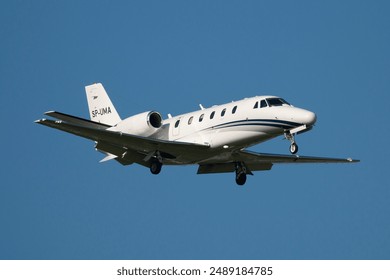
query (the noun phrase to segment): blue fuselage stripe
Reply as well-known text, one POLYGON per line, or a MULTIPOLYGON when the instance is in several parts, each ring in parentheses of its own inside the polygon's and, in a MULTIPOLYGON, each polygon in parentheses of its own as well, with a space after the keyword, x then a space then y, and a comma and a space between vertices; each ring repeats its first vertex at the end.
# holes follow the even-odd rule
POLYGON ((300 125, 299 123, 292 122, 279 120, 261 119, 250 119, 248 120, 243 120, 230 122, 221 124, 214 126, 214 128, 218 128, 235 126, 246 125, 253 125, 272 126, 276 127, 289 128, 296 127, 300 125))
POLYGON ((278 128, 283 129, 290 129, 298 126, 302 124, 286 121, 281 120, 265 119, 251 119, 245 120, 247 119, 244 120, 234 121, 220 124, 203 129, 203 130, 214 129, 220 129, 233 127, 244 126, 265 126, 278 128))

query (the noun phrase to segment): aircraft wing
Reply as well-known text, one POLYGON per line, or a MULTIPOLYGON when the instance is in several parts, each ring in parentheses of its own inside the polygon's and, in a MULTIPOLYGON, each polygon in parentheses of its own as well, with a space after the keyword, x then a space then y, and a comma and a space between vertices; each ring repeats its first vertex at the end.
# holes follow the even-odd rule
MULTIPOLYGON (((96 148, 106 152, 107 156, 102 161, 115 159, 122 164, 126 165, 135 162, 147 166, 147 162, 158 150, 165 158, 173 160, 184 155, 208 154, 209 146, 205 145, 183 142, 162 140, 157 138, 145 137, 123 133, 118 131, 106 130, 110 126, 73 116, 53 111, 44 113, 60 120, 41 119, 36 121, 36 123, 50 127, 92 140, 97 142, 96 148)), ((199 163, 198 174, 215 173, 234 172, 236 167, 237 162, 243 163, 247 169, 247 173, 251 175, 251 171, 270 170, 274 164, 287 163, 345 163, 358 162, 358 160, 334 158, 313 157, 292 155, 264 154, 243 150, 226 154, 223 156, 212 157, 199 163)))
POLYGON ((278 163, 345 163, 358 162, 358 160, 354 160, 350 158, 345 159, 339 158, 315 157, 308 156, 290 155, 267 154, 263 153, 257 153, 249 151, 244 150, 237 153, 236 157, 240 158, 245 162, 269 162, 273 164, 278 163))
POLYGON ((222 162, 209 162, 199 165, 198 174, 216 173, 233 172, 235 171, 235 162, 240 162, 244 163, 248 170, 247 173, 251 175, 251 171, 270 170, 274 164, 289 163, 346 163, 359 162, 359 160, 354 160, 350 158, 345 159, 337 158, 312 157, 310 156, 286 155, 257 153, 244 150, 240 151, 232 154, 229 160, 222 162))
MULTIPOLYGON (((99 128, 99 123, 94 122, 90 126, 90 121, 64 114, 60 115, 57 113, 50 113, 51 116, 67 120, 68 121, 58 120, 43 119, 35 121, 36 123, 57 129, 101 143, 107 147, 107 143, 111 148, 116 147, 116 151, 127 151, 139 153, 143 158, 149 154, 157 151, 161 152, 173 158, 183 153, 188 153, 189 148, 194 153, 207 150, 210 146, 183 142, 161 140, 159 139, 128 134, 116 131, 111 131, 103 129, 104 125, 99 128)), ((124 164, 127 162, 118 160, 124 164)))

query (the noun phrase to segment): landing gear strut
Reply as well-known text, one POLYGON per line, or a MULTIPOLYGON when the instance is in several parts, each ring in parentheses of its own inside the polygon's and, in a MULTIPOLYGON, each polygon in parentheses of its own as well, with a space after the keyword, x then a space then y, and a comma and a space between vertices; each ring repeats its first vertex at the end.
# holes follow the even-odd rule
POLYGON ((286 133, 285 131, 285 138, 290 141, 291 145, 290 143, 290 147, 289 149, 291 154, 296 154, 298 151, 298 146, 295 141, 295 137, 293 133, 292 135, 288 130, 286 133))

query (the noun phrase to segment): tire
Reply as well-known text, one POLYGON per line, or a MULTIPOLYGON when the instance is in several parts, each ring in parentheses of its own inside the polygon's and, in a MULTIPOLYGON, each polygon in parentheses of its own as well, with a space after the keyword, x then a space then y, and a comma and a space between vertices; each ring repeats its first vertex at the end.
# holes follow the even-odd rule
POLYGON ((162 168, 162 164, 157 160, 152 160, 151 162, 150 169, 151 173, 155 175, 159 174, 160 173, 162 168))
POLYGON ((236 181, 237 185, 241 186, 245 184, 247 177, 248 176, 244 173, 238 173, 236 176, 236 181))
POLYGON ((296 154, 298 151, 298 145, 296 143, 292 143, 290 146, 290 153, 292 154, 296 154))

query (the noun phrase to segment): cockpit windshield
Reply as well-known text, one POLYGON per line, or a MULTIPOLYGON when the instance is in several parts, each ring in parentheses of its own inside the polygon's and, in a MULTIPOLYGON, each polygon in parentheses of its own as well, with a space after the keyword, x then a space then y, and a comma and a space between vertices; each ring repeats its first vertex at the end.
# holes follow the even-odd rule
POLYGON ((290 106, 290 104, 283 99, 281 98, 267 98, 266 100, 270 107, 275 106, 283 106, 285 105, 290 106))

